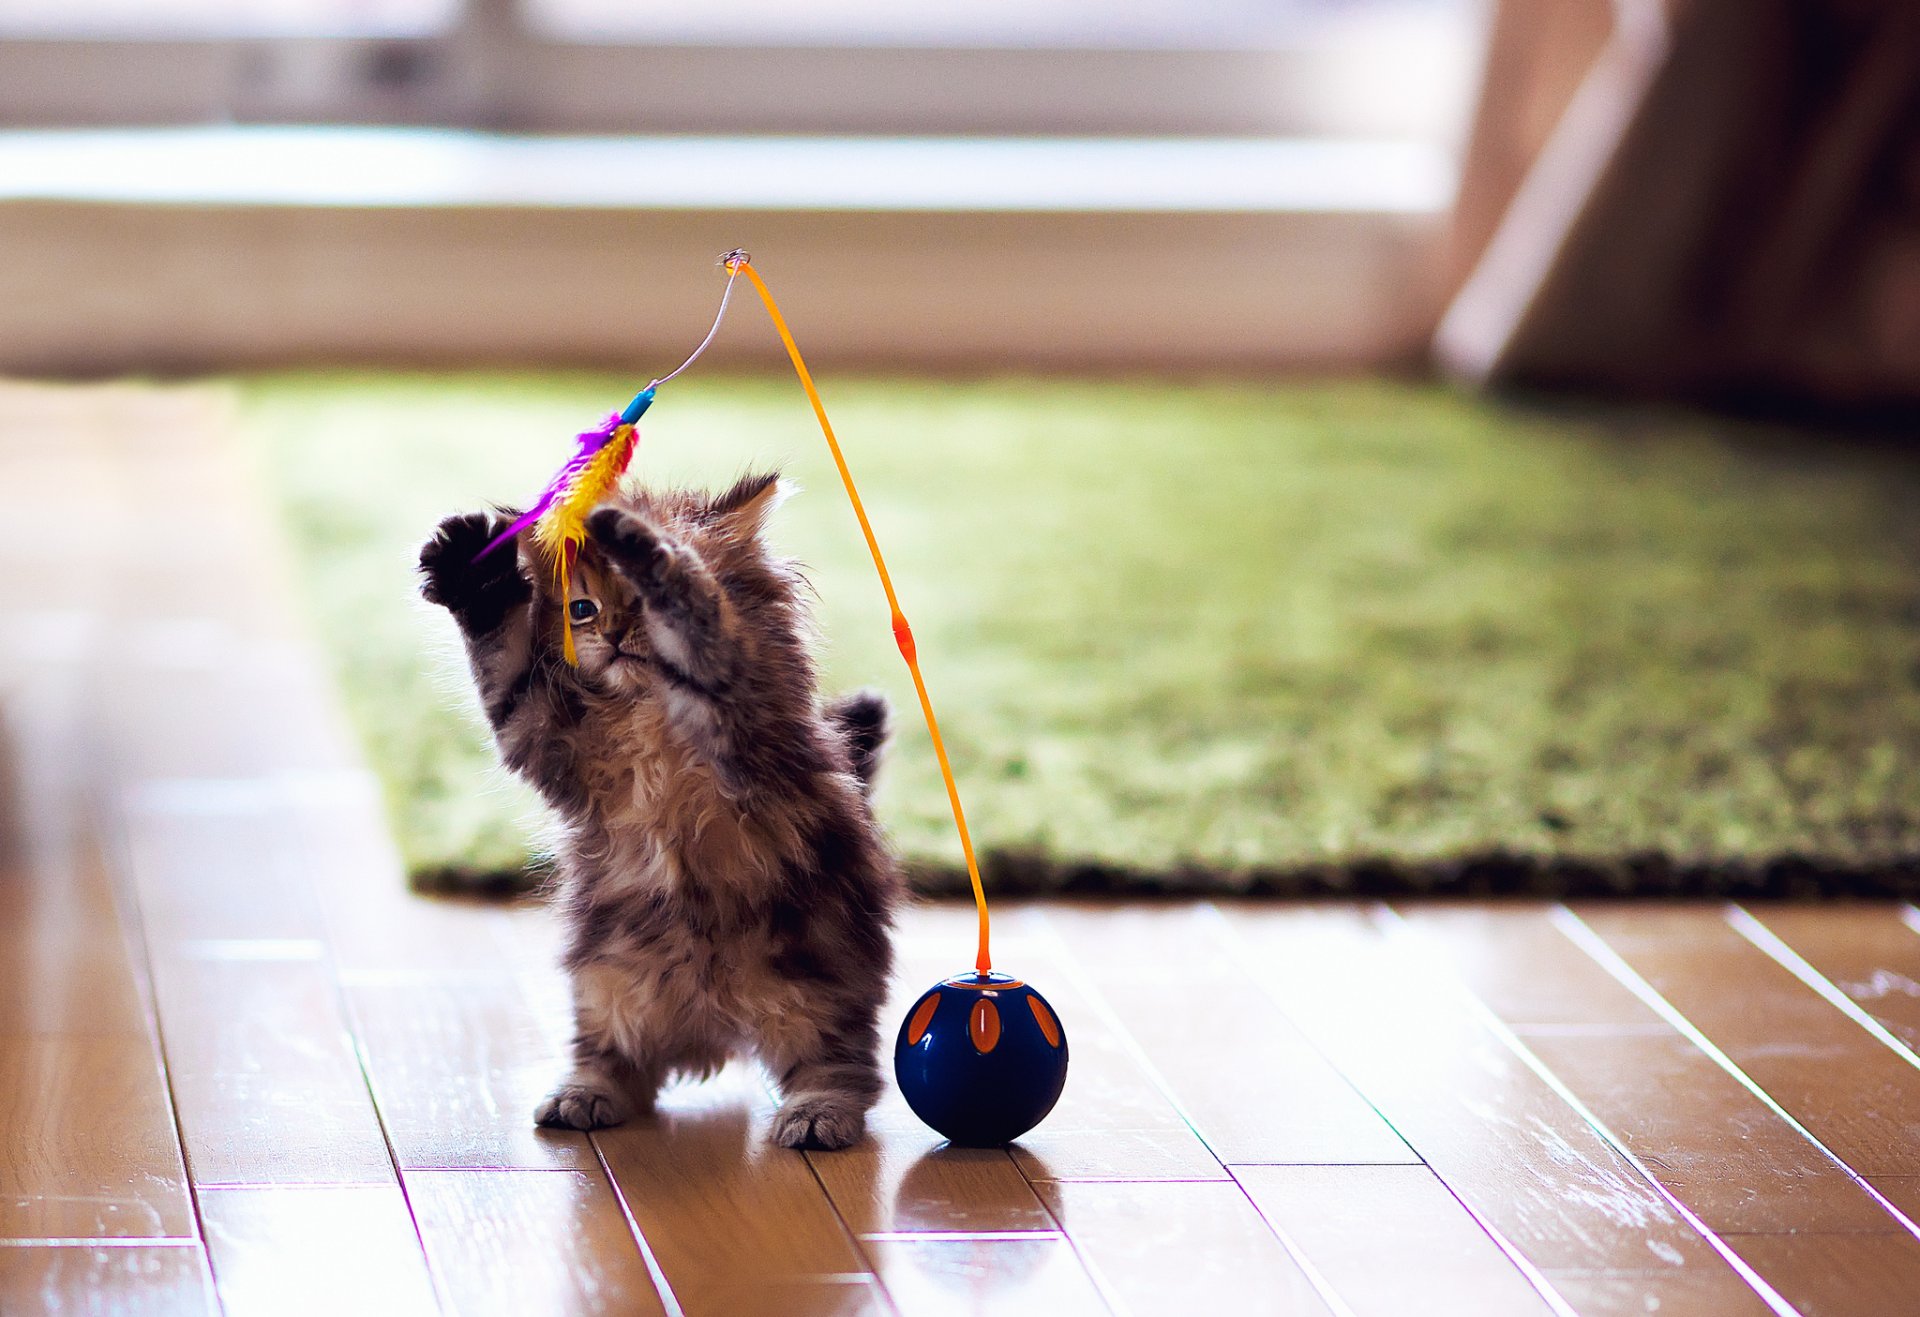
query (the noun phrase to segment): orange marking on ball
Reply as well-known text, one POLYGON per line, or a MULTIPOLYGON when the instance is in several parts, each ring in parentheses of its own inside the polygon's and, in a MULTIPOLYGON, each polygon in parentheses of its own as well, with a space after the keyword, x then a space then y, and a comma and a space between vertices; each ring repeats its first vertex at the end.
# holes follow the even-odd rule
POLYGON ((916 1008, 910 1020, 907 1042, 909 1046, 917 1045, 925 1034, 940 1003, 940 995, 937 991, 929 994, 916 1008))
POLYGON ((1061 1036, 1058 1023, 1044 1002, 1037 996, 1030 996, 1026 1000, 1042 1034, 1050 1046, 1057 1048, 1061 1045, 1061 1036))
POLYGON ((983 1054, 992 1051, 999 1041, 1001 1033, 1001 1024, 997 1008, 992 1000, 983 997, 973 1008, 969 1018, 970 1036, 977 1051, 983 1054))

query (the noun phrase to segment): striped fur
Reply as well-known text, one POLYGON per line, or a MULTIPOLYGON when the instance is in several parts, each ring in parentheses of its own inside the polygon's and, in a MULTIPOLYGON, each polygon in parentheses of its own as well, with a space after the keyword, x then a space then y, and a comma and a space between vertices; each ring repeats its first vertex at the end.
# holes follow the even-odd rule
POLYGON ((585 1129, 617 1123, 649 1107, 659 1086, 673 1074, 707 1074, 735 1055, 758 1056, 779 1081, 785 1099, 772 1134, 783 1145, 840 1147, 857 1140, 882 1085, 877 1017, 891 971, 890 920, 900 881, 873 818, 867 794, 888 726, 884 699, 866 692, 819 706, 802 578, 765 550, 761 525, 782 494, 774 476, 754 476, 713 498, 685 491, 630 491, 594 510, 572 593, 600 610, 575 628, 579 667, 561 661, 559 600, 529 548, 471 559, 508 520, 477 514, 448 518, 421 552, 424 597, 449 609, 465 636, 473 676, 504 763, 538 789, 560 821, 558 900, 570 923, 565 963, 572 976, 577 1027, 572 1072, 535 1113, 539 1123, 585 1129))

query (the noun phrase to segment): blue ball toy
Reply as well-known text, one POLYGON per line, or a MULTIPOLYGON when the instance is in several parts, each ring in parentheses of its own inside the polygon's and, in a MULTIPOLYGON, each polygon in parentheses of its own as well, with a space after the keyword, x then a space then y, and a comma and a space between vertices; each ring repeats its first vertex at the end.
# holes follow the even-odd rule
POLYGON ((966 973, 941 981, 916 1002, 899 1032, 894 1063, 899 1086, 916 1116, 956 1145, 1002 1146, 1033 1128, 1050 1112, 1063 1090, 1068 1064, 1068 1041, 1057 1016, 1039 993, 1021 981, 1000 973, 966 973))

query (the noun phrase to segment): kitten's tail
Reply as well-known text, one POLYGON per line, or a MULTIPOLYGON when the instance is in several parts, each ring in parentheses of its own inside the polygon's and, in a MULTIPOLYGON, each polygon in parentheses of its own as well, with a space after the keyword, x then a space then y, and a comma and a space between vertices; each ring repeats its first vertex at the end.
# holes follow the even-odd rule
POLYGON ((847 743, 852 767, 864 790, 870 794, 891 729, 890 705, 885 696, 875 691, 861 690, 837 697, 827 705, 825 714, 847 743))

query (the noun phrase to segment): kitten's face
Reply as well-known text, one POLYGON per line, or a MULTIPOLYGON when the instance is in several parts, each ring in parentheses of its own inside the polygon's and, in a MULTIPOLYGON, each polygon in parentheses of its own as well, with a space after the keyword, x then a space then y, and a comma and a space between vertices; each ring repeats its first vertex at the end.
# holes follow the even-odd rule
MULTIPOLYGON (((733 638, 751 650, 756 620, 787 612, 799 578, 770 558, 761 537, 766 517, 788 491, 773 475, 746 476, 714 497, 690 491, 627 491, 611 500, 648 519, 662 540, 697 558, 712 582, 733 599, 732 617, 744 629, 733 638)), ((590 540, 580 549, 566 606, 572 624, 579 674, 587 682, 609 692, 638 696, 655 689, 659 676, 646 626, 646 605, 624 571, 614 568, 599 545, 590 540)), ((558 629, 561 617, 552 600, 542 603, 543 623, 558 629)), ((522 556, 531 576, 541 569, 522 556)))
POLYGON ((589 545, 577 559, 568 606, 581 675, 614 690, 637 695, 652 684, 648 660, 651 652, 644 625, 644 606, 633 588, 620 574, 609 569, 589 545))

